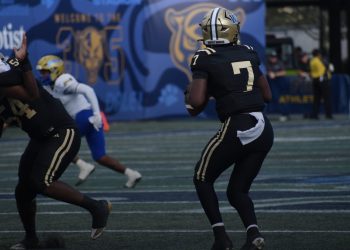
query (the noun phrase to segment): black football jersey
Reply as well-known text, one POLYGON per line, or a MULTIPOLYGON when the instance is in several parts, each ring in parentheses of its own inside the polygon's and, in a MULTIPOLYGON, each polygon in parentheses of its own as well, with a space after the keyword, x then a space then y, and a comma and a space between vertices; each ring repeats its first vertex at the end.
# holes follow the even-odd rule
POLYGON ((8 58, 10 59, 6 60, 1 59, 0 64, 0 88, 2 87, 6 87, 21 84, 23 80, 22 79, 22 73, 20 65, 20 62, 15 58, 8 58))
MULTIPOLYGON (((69 115, 66 111, 62 103, 57 99, 53 97, 37 82, 39 90, 40 97, 32 101, 23 101, 16 99, 0 97, 0 119, 5 122, 10 123, 14 122, 32 138, 40 139, 53 133, 61 128, 67 128, 76 127, 74 120, 69 115)), ((13 74, 13 72, 6 72, 6 79, 11 82, 17 81, 18 79, 23 80, 22 78, 18 78, 18 74, 13 74), (8 77, 13 76, 12 80, 8 77)), ((0 78, 1 80, 1 73, 0 78)))
POLYGON ((232 115, 242 113, 262 111, 264 107, 264 101, 261 92, 256 83, 258 78, 263 74, 259 69, 260 61, 258 55, 251 47, 244 45, 230 45, 226 46, 216 46, 198 50, 193 57, 191 63, 191 68, 193 75, 193 79, 204 78, 208 80, 208 94, 216 99, 216 110, 221 121, 232 115))

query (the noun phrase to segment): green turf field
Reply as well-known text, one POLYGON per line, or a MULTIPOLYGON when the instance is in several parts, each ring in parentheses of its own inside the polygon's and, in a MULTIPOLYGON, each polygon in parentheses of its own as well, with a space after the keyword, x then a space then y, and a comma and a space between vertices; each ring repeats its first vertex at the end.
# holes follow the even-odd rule
MULTIPOLYGON (((89 238, 91 221, 88 213, 77 207, 42 197, 38 198, 37 228, 42 238, 51 233, 60 233, 65 239, 66 249, 83 250, 87 249, 140 250, 209 250, 213 240, 210 226, 197 199, 192 182, 193 169, 203 147, 221 125, 216 121, 186 119, 180 120, 132 122, 120 122, 112 125, 110 132, 106 134, 107 151, 127 165, 140 171, 143 175, 143 179, 135 189, 127 190, 122 187, 126 179, 121 175, 99 166, 94 173, 79 189, 97 198, 105 198, 112 201, 113 209, 106 232, 95 242, 89 238)), ((263 166, 262 170, 252 187, 251 194, 254 199, 259 223, 266 240, 266 250, 350 250, 350 119, 345 116, 337 116, 333 121, 321 120, 317 121, 303 120, 296 116, 290 121, 282 123, 271 117, 275 132, 275 143, 263 166)), ((4 134, 0 144, 0 249, 7 249, 14 243, 23 237, 23 230, 18 218, 13 194, 17 179, 16 173, 18 161, 27 141, 25 135, 17 129, 9 128, 4 134)), ((245 239, 244 229, 236 212, 230 207, 225 195, 225 190, 230 171, 226 171, 215 184, 221 199, 221 210, 235 250, 240 248, 245 239)), ((72 164, 61 178, 73 186, 79 170, 72 164)), ((91 162, 91 157, 84 141, 79 155, 91 162)))

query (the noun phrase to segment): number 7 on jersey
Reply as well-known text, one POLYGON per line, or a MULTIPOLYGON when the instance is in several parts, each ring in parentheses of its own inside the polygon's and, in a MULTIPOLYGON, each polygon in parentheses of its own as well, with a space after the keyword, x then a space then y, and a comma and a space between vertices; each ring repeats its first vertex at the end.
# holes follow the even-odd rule
POLYGON ((248 79, 245 92, 252 91, 253 87, 254 77, 254 75, 251 63, 250 61, 241 61, 237 62, 232 62, 231 64, 233 69, 233 73, 236 75, 241 73, 241 69, 247 69, 248 75, 248 79))

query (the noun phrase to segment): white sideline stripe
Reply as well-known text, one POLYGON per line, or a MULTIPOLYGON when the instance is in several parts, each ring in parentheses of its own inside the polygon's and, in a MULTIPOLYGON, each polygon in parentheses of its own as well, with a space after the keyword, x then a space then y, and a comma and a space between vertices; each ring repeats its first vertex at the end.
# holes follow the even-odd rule
MULTIPOLYGON (((292 205, 296 205, 314 203, 321 203, 319 202, 327 203, 331 202, 350 203, 349 195, 340 195, 336 196, 315 196, 301 197, 283 198, 261 199, 255 199, 256 206, 264 207, 265 206, 292 205)), ((105 196, 103 197, 98 197, 98 199, 106 199, 117 204, 161 204, 165 203, 184 204, 188 203, 190 204, 195 203, 199 203, 199 200, 187 201, 131 201, 126 197, 113 197, 105 196)), ((40 198, 37 203, 40 205, 70 205, 64 202, 58 201, 53 201, 48 198, 40 198)), ((0 199, 0 201, 5 200, 14 200, 14 198, 3 198, 5 199, 0 199)), ((227 204, 229 203, 221 200, 220 204, 227 204)))
MULTIPOLYGON (((159 133, 153 133, 144 135, 134 135, 130 136, 126 135, 114 136, 108 137, 109 141, 117 140, 119 145, 124 146, 130 144, 130 140, 139 140, 143 138, 147 138, 151 137, 154 139, 159 136, 161 141, 165 138, 177 138, 178 136, 201 135, 212 135, 216 130, 204 130, 202 131, 191 131, 187 132, 183 131, 178 131, 159 133), (127 142, 123 142, 124 139, 127 142)), ((349 140, 350 136, 312 136, 307 137, 275 137, 274 142, 306 142, 319 141, 342 140, 349 140)), ((12 156, 10 155, 16 156, 21 155, 21 152, 5 152, 0 154, 0 156, 12 156)), ((0 145, 11 144, 19 144, 24 142, 12 141, 2 141, 0 145)), ((142 141, 141 145, 144 145, 144 141, 142 141)))
MULTIPOLYGON (((324 196, 303 196, 290 198, 286 198, 260 199, 255 199, 254 202, 259 205, 264 206, 264 205, 260 203, 266 203, 271 204, 272 202, 276 202, 281 205, 289 204, 294 205, 298 204, 302 204, 305 202, 302 200, 306 200, 306 203, 325 202, 327 203, 332 201, 339 202, 343 202, 348 203, 350 200, 343 199, 347 197, 350 198, 350 195, 334 196, 324 196), (295 200, 295 203, 291 202, 295 200), (296 202, 300 201, 301 203, 296 202)), ((98 196, 90 195, 93 197, 100 199, 107 199, 111 201, 117 201, 116 205, 117 204, 148 204, 179 203, 183 204, 190 203, 199 203, 199 200, 187 201, 180 200, 176 201, 129 201, 129 197, 112 197, 108 196, 107 192, 100 192, 102 193, 106 193, 106 196, 98 196)), ((290 192, 307 192, 316 194, 324 192, 333 193, 348 191, 348 189, 328 190, 327 191, 321 190, 309 190, 287 189, 265 189, 260 191, 290 192)), ((41 197, 37 199, 38 204, 43 205, 68 205, 70 204, 58 201, 54 201, 49 198, 41 197)), ((164 190, 144 190, 146 191, 134 192, 135 194, 139 193, 160 192, 164 192, 164 190)), ((16 199, 14 197, 6 198, 0 198, 0 202, 5 201, 11 201, 16 199)), ((194 192, 191 190, 177 190, 176 192, 194 192)), ((85 193, 98 194, 99 192, 90 191, 86 190, 85 193)), ((0 197, 2 195, 13 195, 13 193, 0 193, 0 197)), ((220 201, 220 203, 225 203, 225 201, 220 201)), ((121 194, 129 192, 120 192, 121 194)), ((173 192, 169 190, 165 192, 173 192)), ((217 190, 220 191, 225 191, 223 190, 217 190)))
MULTIPOLYGON (((350 213, 350 209, 346 210, 335 209, 321 210, 310 209, 306 210, 294 209, 279 209, 275 210, 265 209, 256 209, 255 213, 278 213, 285 214, 283 213, 296 214, 333 214, 346 213, 350 213)), ((117 215, 124 214, 204 214, 203 209, 185 209, 183 210, 173 210, 175 211, 159 210, 154 211, 148 210, 122 211, 112 211, 111 214, 119 214, 117 215)), ((63 215, 84 214, 88 214, 88 212, 82 211, 58 211, 54 212, 50 211, 48 212, 37 212, 36 215, 63 215)), ((224 209, 220 212, 223 214, 236 214, 237 212, 230 207, 230 209, 224 209)), ((0 212, 0 216, 16 215, 17 217, 18 213, 16 212, 0 212)))
MULTIPOLYGON (((166 229, 158 230, 120 230, 106 229, 105 232, 114 233, 212 233, 212 230, 195 230, 181 229, 175 230, 177 229, 172 229, 164 230, 166 229)), ((346 234, 350 233, 350 230, 261 230, 262 233, 318 233, 333 233, 346 234)), ((90 230, 38 230, 37 233, 90 233, 90 230)), ((0 230, 0 234, 23 233, 23 230, 0 230)), ((226 230, 227 232, 234 233, 245 233, 245 230, 226 230)))
MULTIPOLYGON (((156 189, 141 190, 135 190, 129 191, 127 190, 123 191, 122 189, 115 191, 105 190, 91 190, 87 189, 82 191, 85 193, 94 194, 106 194, 105 198, 109 198, 108 194, 116 195, 114 194, 118 193, 124 194, 127 193, 133 194, 144 193, 182 193, 186 192, 195 193, 194 187, 190 189, 164 189, 160 190, 156 189)), ((278 192, 296 192, 305 193, 303 192, 310 193, 335 193, 345 191, 349 191, 349 189, 341 189, 337 190, 331 189, 322 189, 322 190, 315 188, 299 188, 301 189, 295 188, 268 188, 256 189, 252 188, 250 192, 254 193, 255 192, 265 192, 269 191, 278 192)), ((14 192, 0 192, 0 195, 14 195, 14 192)), ((216 191, 222 192, 226 192, 226 189, 217 188, 216 191)), ((53 199, 41 197, 40 196, 39 200, 51 200, 53 199)), ((302 197, 294 197, 297 198, 304 198, 302 197)), ((335 197, 334 195, 329 197, 335 197)), ((306 198, 311 198, 309 197, 303 197, 306 198)), ((119 198, 118 196, 114 198, 119 198)), ((292 199, 291 197, 287 199, 292 199)), ((319 196, 322 197, 324 196, 319 196)), ((343 197, 345 196, 340 196, 343 197)), ((98 197, 101 198, 103 197, 98 197)))

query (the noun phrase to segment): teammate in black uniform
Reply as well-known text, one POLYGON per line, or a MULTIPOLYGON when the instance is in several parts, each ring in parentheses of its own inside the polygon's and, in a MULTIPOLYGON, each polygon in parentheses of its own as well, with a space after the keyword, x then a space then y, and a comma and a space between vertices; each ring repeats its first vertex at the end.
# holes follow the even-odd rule
POLYGON ((197 115, 204 109, 210 96, 215 98, 217 114, 222 123, 222 127, 208 143, 202 152, 201 157, 195 168, 194 181, 197 193, 203 208, 212 226, 215 240, 211 250, 225 250, 232 249, 232 243, 225 231, 225 227, 219 210, 218 199, 213 186, 215 181, 221 173, 234 164, 233 170, 227 188, 227 196, 230 203, 237 211, 247 231, 247 239, 242 249, 262 249, 264 245, 264 240, 258 229, 253 203, 248 194, 252 183, 259 171, 266 156, 273 144, 273 132, 270 122, 262 112, 264 108, 264 102, 268 102, 271 98, 271 92, 266 79, 259 69, 260 62, 257 54, 251 47, 239 44, 239 23, 236 16, 228 10, 221 8, 215 8, 208 12, 200 24, 206 48, 198 50, 193 57, 191 63, 191 68, 194 78, 185 91, 185 101, 187 109, 191 115, 197 115))
POLYGON ((36 203, 35 199, 37 194, 42 194, 49 197, 85 208, 92 214, 92 227, 91 238, 95 239, 101 235, 106 224, 111 207, 110 202, 103 200, 97 201, 82 194, 68 185, 58 180, 78 152, 80 145, 80 136, 75 124, 59 100, 54 98, 35 81, 27 55, 26 35, 24 35, 21 48, 15 51, 15 57, 0 62, 0 120, 7 122, 15 121, 29 136, 30 140, 20 160, 18 175, 19 179, 16 187, 15 194, 18 211, 26 233, 25 238, 10 249, 29 249, 41 247, 36 232, 35 223, 36 203))

